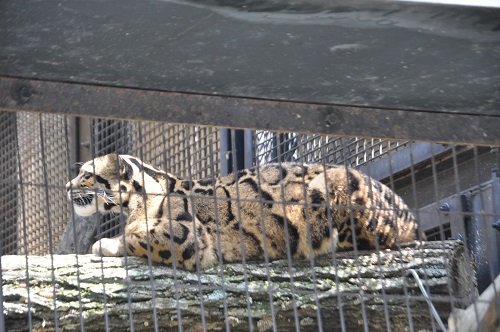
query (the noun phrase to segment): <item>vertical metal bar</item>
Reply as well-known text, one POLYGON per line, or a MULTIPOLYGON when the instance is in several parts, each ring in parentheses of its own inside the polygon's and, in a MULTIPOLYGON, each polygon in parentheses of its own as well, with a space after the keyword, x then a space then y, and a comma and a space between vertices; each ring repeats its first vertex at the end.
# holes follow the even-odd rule
MULTIPOLYGON (((355 229, 352 212, 352 204, 348 201, 347 206, 343 207, 349 211, 349 220, 353 242, 354 258, 357 276, 358 280, 361 281, 359 253, 357 246, 357 242, 355 229)), ((369 331, 367 315, 365 301, 365 296, 364 292, 361 287, 359 292, 361 299, 360 304, 361 302, 361 312, 362 314, 364 331, 367 332, 369 331)), ((349 165, 348 164, 348 160, 344 157, 343 164, 345 171, 346 177, 346 181, 348 181, 347 174, 349 165)), ((342 147, 342 151, 345 151, 346 148, 344 138, 342 141, 343 145, 342 147)), ((347 195, 351 195, 350 191, 347 195)))
MULTIPOLYGON (((294 314, 295 331, 300 332, 300 325, 297 305, 295 297, 296 293, 294 282, 294 271, 293 267, 291 250, 290 245, 290 237, 288 229, 289 225, 288 224, 287 218, 284 218, 284 228, 285 240, 287 256, 287 263, 288 273, 290 277, 290 284, 292 307, 294 314)), ((260 204, 259 202, 261 224, 264 224, 264 220, 263 203, 262 195, 259 196, 260 204)), ((258 159, 256 162, 256 172, 259 186, 261 185, 260 181, 261 177, 260 172, 260 163, 258 159)), ((285 197, 285 193, 283 181, 280 181, 280 191, 281 197, 285 197)), ((274 315, 273 316, 273 330, 278 328, 277 327, 274 315)), ((283 215, 286 216, 286 205, 282 203, 283 209, 283 215)), ((278 158, 278 165, 282 167, 280 160, 278 158)), ((259 142, 255 142, 255 147, 257 148, 259 142)), ((263 234, 265 237, 264 227, 263 229, 263 234)), ((270 301, 272 299, 270 293, 270 301)), ((280 149, 278 145, 277 150, 280 149)), ((267 261, 266 263, 266 269, 267 267, 267 261)))
MULTIPOLYGON (((385 320, 386 324, 386 329, 388 332, 392 331, 391 322, 389 313, 388 308, 388 302, 387 298, 385 281, 382 277, 381 282, 381 288, 383 301, 384 315, 385 320)), ((381 274, 382 272, 382 263, 380 255, 380 246, 378 242, 379 241, 375 241, 375 249, 377 257, 377 266, 381 274)), ((394 191, 394 182, 392 174, 393 174, 392 167, 392 161, 391 156, 389 151, 387 157, 389 160, 389 173, 391 174, 390 179, 390 185, 392 190, 394 191)), ((371 163, 367 163, 367 170, 370 170, 371 163)), ((368 189, 371 195, 372 187, 373 186, 369 186, 368 189)), ((396 241, 399 247, 399 237, 396 241)), ((366 158, 362 161, 365 162, 366 158)), ((356 165, 359 165, 358 161, 356 165)), ((365 142, 365 140, 362 141, 365 142)), ((394 201, 394 199, 391 200, 394 201)), ((395 213, 395 211, 392 212, 395 213)))
MULTIPOLYGON (((119 206, 120 204, 120 222, 119 224, 122 242, 126 244, 126 236, 125 232, 126 222, 121 222, 121 218, 124 214, 123 207, 123 199, 121 193, 121 177, 118 177, 118 193, 117 191, 119 206)), ((134 332, 135 329, 133 317, 132 304, 130 289, 130 283, 127 283, 126 292, 127 290, 127 305, 130 331, 134 332)), ((125 280, 130 281, 129 275, 128 266, 128 257, 127 246, 123 246, 123 252, 125 271, 125 280)), ((119 155, 117 155, 116 162, 116 169, 120 169, 119 163, 120 163, 119 159, 119 155)))
POLYGON ((223 298, 223 306, 225 322, 225 328, 227 332, 231 330, 228 317, 228 310, 227 291, 225 283, 224 268, 223 256, 222 252, 221 241, 221 234, 220 227, 218 206, 217 187, 215 173, 215 167, 213 145, 212 137, 208 137, 208 148, 209 164, 211 176, 213 184, 212 189, 214 194, 213 196, 215 209, 214 210, 214 214, 216 226, 216 240, 218 263, 218 272, 221 282, 222 291, 224 295, 223 298))
MULTIPOLYGON (((183 331, 182 322, 182 312, 180 308, 180 292, 177 274, 177 265, 176 250, 174 249, 175 243, 174 245, 173 235, 170 238, 170 251, 172 255, 173 269, 173 274, 175 291, 176 307, 176 312, 178 323, 178 331, 181 332, 183 331)), ((169 234, 174 234, 173 229, 172 221, 173 219, 172 215, 171 202, 171 191, 166 193, 167 206, 167 210, 169 222, 169 234)), ((164 169, 166 173, 169 168, 169 162, 167 157, 166 146, 167 146, 165 137, 163 134, 163 139, 164 169)), ((166 179, 165 187, 169 189, 168 176, 167 174, 166 179)))
POLYGON ((56 287, 55 280, 53 251, 52 226, 52 222, 50 210, 49 193, 48 187, 49 189, 47 170, 47 163, 45 151, 45 140, 44 136, 43 127, 42 115, 40 112, 39 117, 40 138, 41 150, 42 167, 43 175, 43 180, 46 208, 48 227, 49 252, 51 259, 51 277, 52 289, 54 312, 54 325, 55 331, 59 331, 59 326, 57 310, 57 304, 56 287))
MULTIPOLYGON (((248 300, 250 298, 249 294, 248 281, 248 275, 246 263, 246 254, 245 245, 243 239, 243 232, 241 222, 242 222, 241 213, 241 199, 239 191, 237 172, 233 172, 235 182, 237 211, 238 227, 240 239, 240 251, 242 258, 242 263, 244 267, 244 276, 245 292, 247 300, 247 310, 248 317, 249 329, 251 332, 254 330, 252 313, 251 308, 250 302, 248 300)), ((233 169, 237 169, 237 162, 235 153, 236 149, 236 142, 235 134, 234 130, 231 130, 231 147, 232 165, 233 169)), ((231 200, 230 196, 227 198, 231 200)))
MULTIPOLYGON (((413 149, 410 149, 410 165, 411 177, 413 193, 415 207, 419 206, 417 191, 417 187, 416 186, 417 182, 414 165, 415 163, 415 159, 413 155, 413 149)), ((431 162, 433 181, 434 184, 436 197, 439 197, 438 186, 436 165, 434 156, 433 145, 431 145, 431 162)), ((434 318, 430 320, 432 331, 436 331, 436 325, 434 322, 434 318)), ((420 220, 420 216, 417 208, 416 212, 416 216, 417 220, 420 220)), ((429 313, 432 318, 432 313, 429 307, 429 313)), ((426 281, 428 281, 427 276, 425 274, 426 281)), ((430 290, 427 288, 427 290, 430 295, 430 290)), ((423 256, 422 259, 426 259, 423 256)))
POLYGON ((15 125, 15 145, 16 153, 17 165, 19 176, 20 203, 21 207, 21 213, 23 233, 24 253, 25 258, 26 276, 27 299, 28 313, 28 323, 31 330, 32 328, 32 314, 31 309, 32 305, 31 300, 31 292, 30 279, 29 266, 28 255, 29 251, 28 234, 28 229, 26 213, 25 200, 23 177, 23 172, 21 162, 19 140, 19 135, 17 123, 17 114, 16 112, 15 125))
MULTIPOLYGON (((107 305, 106 292, 106 286, 104 272, 104 263, 102 259, 100 260, 101 270, 101 278, 103 294, 102 294, 104 313, 104 319, 106 331, 109 331, 109 318, 107 305)), ((92 160, 95 159, 96 155, 97 145, 96 147, 95 137, 96 133, 94 132, 94 128, 97 121, 94 120, 89 121, 90 131, 90 149, 92 160)), ((95 199, 95 207, 96 211, 98 210, 97 201, 95 199)), ((93 172, 95 175, 95 163, 93 163, 93 172)), ((102 218, 97 214, 94 216, 97 218, 102 218)), ((101 246, 98 250, 102 250, 101 246)), ((100 241, 99 244, 100 246, 100 241)))
MULTIPOLYGON (((341 330, 344 332, 346 331, 346 325, 343 308, 342 297, 339 286, 340 282, 338 271, 337 255, 336 251, 335 242, 334 238, 332 237, 331 245, 332 255, 332 264, 334 267, 335 283, 337 295, 337 304, 339 309, 340 323, 341 330)), ((331 194, 328 190, 328 180, 325 175, 325 190, 327 210, 327 217, 329 230, 330 234, 334 234, 334 226, 332 213, 332 209, 339 208, 339 207, 329 203, 328 198, 331 194)), ((328 138, 323 136, 322 139, 321 148, 325 150, 326 142, 328 138)), ((321 161, 325 171, 328 167, 326 158, 323 157, 321 161)), ((334 157, 336 153, 334 150, 334 157)))
MULTIPOLYGON (((153 313, 154 329, 155 332, 159 332, 158 315, 156 305, 156 292, 152 266, 152 253, 150 240, 148 236, 146 241, 147 247, 147 257, 149 277, 151 288, 153 313)), ((141 194, 143 197, 143 205, 145 217, 146 235, 150 234, 149 231, 149 225, 147 205, 147 201, 149 193, 144 190, 141 194)), ((143 162, 144 155, 142 143, 139 148, 139 153, 141 162, 143 162)), ((138 130, 139 142, 142 142, 142 132, 141 125, 139 125, 138 130)), ((142 171, 142 176, 143 184, 145 184, 145 173, 146 172, 142 171)), ((144 165, 142 165, 142 166, 144 170, 144 165)))
MULTIPOLYGON (((195 251, 196 269, 196 273, 197 277, 199 294, 201 319, 203 331, 206 331, 207 329, 205 314, 205 307, 203 299, 203 293, 201 279, 201 275, 200 268, 201 270, 199 251, 200 250, 198 242, 197 230, 197 226, 196 222, 192 222, 193 228, 192 227, 193 234, 195 251)), ((187 144, 186 152, 188 157, 187 160, 187 168, 188 180, 192 182, 193 180, 192 172, 191 167, 191 157, 190 144, 187 144)), ((196 214, 196 208, 194 202, 194 195, 193 186, 191 186, 189 191, 191 207, 193 218, 195 218, 196 214)), ((186 126, 182 132, 184 142, 189 142, 189 138, 190 134, 186 135, 186 131, 190 128, 186 126)))
MULTIPOLYGON (((318 327, 318 331, 323 331, 323 324, 321 316, 321 306, 319 300, 317 286, 317 279, 315 269, 315 259, 314 255, 310 255, 309 260, 311 271, 314 295, 314 299, 316 307, 316 312, 318 327)), ((310 252, 313 252, 312 243, 312 235, 310 222, 310 217, 308 211, 309 206, 307 199, 307 190, 305 185, 303 191, 304 204, 303 209, 305 217, 307 232, 308 243, 310 252)), ((303 155, 299 156, 301 166, 304 167, 304 159, 303 155)), ((303 143, 304 135, 299 135, 299 144, 303 143)), ((302 177, 303 183, 306 183, 305 178, 305 172, 303 172, 302 177)), ((324 175, 326 178, 326 169, 324 175)))
MULTIPOLYGON (((80 331, 85 331, 85 327, 83 315, 83 309, 81 292, 80 283, 80 269, 79 258, 78 254, 75 254, 76 266, 77 270, 76 273, 76 277, 78 292, 79 313, 80 317, 80 331)), ((70 138, 68 128, 68 123, 69 119, 64 115, 64 134, 66 144, 65 148, 66 152, 67 164, 67 169, 68 175, 72 174, 70 161, 73 157, 70 157, 70 146, 69 142, 70 138)), ((75 249, 77 253, 79 248, 76 248, 77 243, 77 238, 75 222, 75 217, 74 206, 75 205, 71 204, 71 216, 70 221, 73 225, 73 240, 75 244, 75 249)), ((71 185, 70 190, 71 197, 73 194, 73 189, 71 185)), ((65 190, 65 188, 60 188, 61 190, 65 190)))
MULTIPOLYGON (((420 225, 418 225, 420 218, 419 210, 417 209, 418 205, 418 200, 416 184, 415 163, 414 159, 413 150, 414 145, 413 142, 409 142, 408 145, 410 160, 410 171, 411 185, 413 198, 413 202, 415 214, 415 217, 417 221, 417 229, 420 231, 417 231, 417 239, 422 241, 420 234, 421 230, 420 225)), ((404 286, 405 302, 407 309, 408 314, 409 312, 408 321, 409 327, 411 332, 415 331, 414 330, 413 321, 411 313, 410 298, 406 284, 404 286)))

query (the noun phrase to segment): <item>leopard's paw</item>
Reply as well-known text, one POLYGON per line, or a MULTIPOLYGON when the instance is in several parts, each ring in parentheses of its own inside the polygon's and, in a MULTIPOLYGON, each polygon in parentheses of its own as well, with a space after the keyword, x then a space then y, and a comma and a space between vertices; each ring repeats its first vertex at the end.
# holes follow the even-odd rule
POLYGON ((122 240, 118 238, 103 238, 92 245, 92 253, 99 256, 114 257, 118 257, 123 256, 123 247, 122 240))

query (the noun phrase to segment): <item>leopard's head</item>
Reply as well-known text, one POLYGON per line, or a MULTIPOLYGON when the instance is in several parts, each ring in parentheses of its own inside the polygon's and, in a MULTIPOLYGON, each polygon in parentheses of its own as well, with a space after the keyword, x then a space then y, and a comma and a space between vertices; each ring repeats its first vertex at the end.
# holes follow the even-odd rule
POLYGON ((133 186, 133 176, 134 170, 126 159, 127 156, 112 154, 94 158, 94 159, 84 163, 81 167, 78 175, 66 184, 68 198, 73 204, 75 213, 83 217, 90 216, 98 212, 103 214, 112 213, 121 213, 128 214, 128 205, 130 198, 130 193, 135 190, 133 186))

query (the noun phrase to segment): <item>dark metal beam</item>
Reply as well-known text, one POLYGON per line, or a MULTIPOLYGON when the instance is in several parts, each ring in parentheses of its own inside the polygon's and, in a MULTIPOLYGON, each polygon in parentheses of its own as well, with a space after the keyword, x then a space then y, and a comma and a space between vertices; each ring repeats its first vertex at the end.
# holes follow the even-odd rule
POLYGON ((244 128, 365 137, 430 141, 445 143, 467 143, 492 146, 500 144, 500 115, 474 114, 454 112, 436 112, 425 110, 388 109, 327 104, 319 104, 263 99, 220 96, 129 88, 23 79, 0 76, 0 110, 13 111, 31 111, 107 118, 143 120, 237 128, 244 128))

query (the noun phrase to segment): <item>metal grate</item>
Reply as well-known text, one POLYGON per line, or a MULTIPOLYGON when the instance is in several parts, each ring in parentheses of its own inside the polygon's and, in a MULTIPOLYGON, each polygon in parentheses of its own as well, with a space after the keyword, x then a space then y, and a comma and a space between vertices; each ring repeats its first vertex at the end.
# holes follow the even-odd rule
MULTIPOLYGON (((191 179, 216 178, 226 162, 237 168, 241 156, 253 160, 253 170, 230 175, 224 181, 237 183, 242 186, 230 195, 223 193, 201 207, 214 212, 206 221, 220 220, 212 230, 221 246, 220 229, 223 220, 239 220, 242 213, 255 216, 255 227, 262 230, 262 236, 253 236, 253 241, 271 240, 272 236, 262 225, 263 216, 271 217, 284 228, 294 226, 278 214, 285 208, 306 206, 305 219, 318 208, 293 197, 286 202, 269 202, 270 194, 254 187, 258 185, 245 177, 250 171, 260 175, 265 164, 295 162, 300 166, 294 171, 299 174, 303 164, 310 163, 346 165, 384 175, 385 182, 407 202, 420 221, 421 230, 431 242, 416 244, 399 244, 391 250, 362 251, 356 246, 346 252, 336 252, 321 258, 293 259, 290 255, 294 233, 292 228, 284 232, 288 238, 280 244, 286 247, 288 256, 278 261, 271 260, 267 248, 260 253, 260 262, 229 264, 221 259, 211 269, 186 272, 176 265, 166 268, 153 264, 150 259, 100 260, 86 256, 72 256, 70 265, 79 272, 69 278, 66 270, 57 270, 71 259, 50 255, 50 260, 27 258, 25 265, 27 277, 28 294, 16 295, 18 284, 6 286, 7 310, 14 298, 47 297, 49 310, 54 320, 43 318, 50 328, 67 321, 85 331, 91 323, 108 330, 123 323, 132 330, 173 328, 180 331, 195 330, 329 330, 335 327, 344 330, 437 330, 446 323, 446 313, 470 303, 476 296, 472 273, 462 291, 468 296, 457 296, 457 286, 449 278, 446 264, 465 258, 464 250, 468 250, 476 267, 479 292, 484 290, 499 272, 498 237, 491 229, 491 224, 500 218, 500 180, 497 175, 500 158, 498 150, 472 146, 441 145, 429 143, 256 131, 238 131, 218 128, 123 120, 91 119, 87 122, 88 142, 83 139, 80 145, 71 143, 69 124, 73 119, 58 115, 20 113, 0 113, 0 140, 2 183, 0 204, 2 220, 1 244, 2 254, 41 254, 52 253, 66 224, 70 219, 65 184, 70 178, 70 160, 84 145, 90 149, 88 159, 110 153, 129 154, 184 179, 183 186, 189 188, 191 179), (50 262, 53 273, 46 278, 38 274, 50 262), (443 241, 451 237, 462 237, 466 245, 443 241), (84 313, 99 312, 101 316, 88 321, 84 313), (71 307, 71 314, 59 315, 58 310, 65 312, 67 306, 71 307), (50 282, 39 295, 37 287, 50 282), (254 197, 247 196, 250 189, 259 194, 254 197), (58 292, 68 286, 70 291, 58 292), (131 264, 123 268, 123 261, 131 264)), ((100 219, 97 238, 117 236, 124 230, 124 216, 107 214, 100 219)), ((163 197, 169 212, 204 199, 203 193, 193 191, 187 195, 191 200, 174 200, 181 194, 172 193, 163 197)), ((236 223, 231 226, 237 236, 230 241, 244 253, 249 231, 236 223)), ((37 310, 27 310, 26 315, 34 318, 45 304, 27 302, 37 310)), ((299 231, 309 233, 308 241, 314 245, 309 222, 299 231)), ((191 251, 179 253, 184 258, 199 254, 195 245, 191 251)), ((12 280, 8 264, 2 262, 2 272, 12 280)), ((299 179, 295 195, 305 194, 299 179)), ((337 223, 330 214, 329 235, 337 223)), ((338 209, 353 210, 352 206, 339 204, 338 209)), ((457 271, 470 273, 472 269, 461 266, 457 271)), ((286 184, 271 190, 289 190, 286 184)), ((384 213, 380 206, 371 206, 378 213, 384 213)), ((182 232, 172 237, 177 242, 183 236, 182 232)), ((39 323, 31 320, 30 328, 39 323)), ((392 195, 383 198, 392 201, 392 195)))
POLYGON ((255 135, 256 151, 254 161, 262 164, 276 162, 296 161, 300 160, 306 163, 323 162, 329 164, 345 164, 352 167, 356 167, 364 165, 369 162, 381 157, 406 145, 407 141, 395 141, 378 139, 352 138, 315 135, 304 135, 293 133, 275 133, 267 131, 256 131, 255 135))
POLYGON ((18 158, 18 154, 16 138, 16 113, 0 112, 0 169, 1 173, 0 198, 0 219, 2 222, 0 230, 0 251, 2 255, 9 254, 16 254, 18 245, 17 219, 18 193, 17 162, 18 158))
POLYGON ((11 179, 16 179, 15 183, 18 188, 17 194, 9 197, 11 206, 16 206, 17 233, 10 233, 11 239, 17 238, 17 253, 34 254, 45 254, 53 252, 69 218, 69 211, 65 192, 61 190, 64 186, 69 176, 68 172, 67 127, 66 117, 62 116, 25 113, 19 113, 9 116, 6 120, 11 129, 16 128, 9 146, 17 148, 11 154, 12 158, 10 168, 2 168, 3 174, 7 174, 11 179), (13 166, 16 161, 17 165, 13 166))

